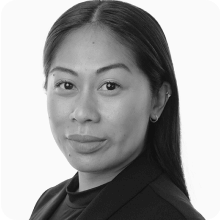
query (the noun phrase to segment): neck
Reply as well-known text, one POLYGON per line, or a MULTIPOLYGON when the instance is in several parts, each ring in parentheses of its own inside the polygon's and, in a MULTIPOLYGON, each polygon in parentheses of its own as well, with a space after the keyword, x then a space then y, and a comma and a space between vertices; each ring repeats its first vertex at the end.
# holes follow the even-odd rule
POLYGON ((130 165, 130 163, 140 154, 136 155, 135 156, 135 157, 131 159, 126 161, 127 162, 121 165, 122 166, 117 166, 117 168, 113 169, 109 169, 108 171, 104 170, 95 172, 88 172, 78 171, 79 183, 79 189, 76 191, 79 192, 91 189, 99 186, 109 182, 113 180, 118 174, 128 166, 130 165))
POLYGON ((99 186, 109 182, 115 178, 125 167, 122 168, 122 169, 112 172, 104 172, 100 173, 96 172, 84 172, 78 171, 79 181, 79 189, 76 191, 79 192, 91 189, 99 186))

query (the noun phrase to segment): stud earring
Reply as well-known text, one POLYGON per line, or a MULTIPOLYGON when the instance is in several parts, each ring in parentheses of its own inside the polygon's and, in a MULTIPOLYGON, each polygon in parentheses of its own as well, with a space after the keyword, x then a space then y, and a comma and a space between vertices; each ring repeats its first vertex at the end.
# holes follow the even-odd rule
POLYGON ((156 116, 156 119, 152 119, 150 116, 150 120, 152 123, 156 123, 158 120, 158 116, 156 114, 155 118, 156 116))
POLYGON ((172 96, 168 93, 170 92, 167 92, 166 95, 168 95, 168 99, 172 96))

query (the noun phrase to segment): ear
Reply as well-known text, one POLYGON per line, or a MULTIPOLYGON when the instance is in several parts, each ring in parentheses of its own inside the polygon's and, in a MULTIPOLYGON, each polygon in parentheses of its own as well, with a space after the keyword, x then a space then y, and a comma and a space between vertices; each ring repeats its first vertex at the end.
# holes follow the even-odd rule
POLYGON ((172 94, 171 88, 169 83, 165 82, 164 82, 161 87, 159 91, 156 96, 153 97, 152 101, 152 105, 150 117, 155 120, 156 120, 158 116, 158 119, 162 113, 164 108, 166 104, 169 99, 169 96, 170 95, 172 94), (170 94, 168 95, 167 92, 170 94))

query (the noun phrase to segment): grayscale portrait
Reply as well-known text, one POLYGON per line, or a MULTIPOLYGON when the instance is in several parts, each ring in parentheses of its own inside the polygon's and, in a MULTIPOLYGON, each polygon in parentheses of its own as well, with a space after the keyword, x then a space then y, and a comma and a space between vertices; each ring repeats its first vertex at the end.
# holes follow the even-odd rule
POLYGON ((132 219, 170 219, 204 219, 192 206, 186 186, 181 163, 180 146, 179 97, 171 56, 166 38, 158 22, 147 12, 130 4, 118 1, 87 1, 78 4, 66 11, 53 25, 47 37, 44 50, 44 58, 45 88, 47 95, 47 101, 49 120, 54 139, 67 160, 78 172, 71 178, 45 191, 38 200, 31 216, 30 220, 47 219, 132 219))
MULTIPOLYGON (((45 36, 39 35, 45 45, 41 48, 42 70, 43 83, 39 82, 24 84, 27 88, 25 95, 34 90, 37 85, 45 98, 45 109, 41 106, 35 107, 29 120, 33 122, 31 127, 23 127, 24 138, 26 129, 31 130, 35 126, 34 136, 42 143, 36 148, 29 144, 29 150, 19 152, 29 158, 21 172, 28 176, 27 189, 22 195, 28 195, 33 199, 28 207, 24 205, 30 220, 145 220, 204 220, 207 214, 191 199, 193 191, 189 187, 189 176, 185 162, 187 157, 193 161, 198 172, 204 172, 204 179, 211 178, 203 168, 196 167, 198 161, 208 163, 201 153, 205 151, 202 147, 193 158, 187 154, 186 147, 190 142, 182 142, 182 136, 189 133, 182 133, 182 124, 185 130, 193 128, 195 123, 216 137, 219 130, 204 125, 205 121, 214 121, 218 113, 212 109, 200 118, 197 113, 206 105, 213 106, 207 96, 217 96, 203 85, 203 90, 199 87, 201 75, 186 72, 193 60, 181 58, 181 64, 185 72, 181 74, 175 63, 180 62, 176 52, 179 48, 173 46, 171 35, 178 29, 173 27, 172 32, 166 32, 167 26, 150 7, 142 7, 127 1, 101 0, 72 2, 70 8, 63 7, 49 27, 42 29, 45 36), (44 120, 49 129, 51 142, 50 147, 43 139, 44 120), (48 170, 45 178, 40 178, 42 169, 48 170), (186 113, 190 118, 191 124, 185 124, 186 113), (37 115, 37 111, 45 112, 46 118, 37 115), (67 172, 59 163, 69 167, 67 172), (53 176, 57 177, 56 181, 49 181, 53 176), (31 170, 32 164, 36 164, 35 170, 31 170), (195 75, 198 83, 193 83, 195 75), (187 110, 181 111, 182 105, 187 110), (190 96, 188 103, 185 98, 190 96), (69 175, 62 175, 65 171, 69 175), (187 79, 182 85, 183 79, 187 79)), ((188 48, 184 40, 180 39, 178 44, 183 48, 187 48, 189 56, 196 48, 188 48)), ((192 140, 191 146, 195 144, 198 135, 191 132, 192 140)), ((36 73, 32 74, 30 68, 29 82, 34 82, 36 73)), ((206 43, 198 45, 201 55, 206 43)), ((197 46, 191 31, 187 35, 197 46)), ((14 113, 23 105, 17 105, 13 109, 14 113)), ((36 35, 29 47, 37 41, 38 35, 36 35)), ((47 19, 55 8, 52 4, 47 19)), ((207 71, 207 84, 212 81, 207 71)), ((23 108, 24 113, 33 107, 29 103, 29 108, 23 108)), ((200 139, 204 138, 205 134, 200 133, 200 139)), ((201 61, 200 65, 205 67, 205 62, 201 61)), ((20 181, 18 176, 13 184, 20 181)), ((12 189, 19 190, 14 184, 12 189)), ((35 100, 31 96, 30 103, 35 100)), ((32 139, 33 145, 36 139, 32 139)))

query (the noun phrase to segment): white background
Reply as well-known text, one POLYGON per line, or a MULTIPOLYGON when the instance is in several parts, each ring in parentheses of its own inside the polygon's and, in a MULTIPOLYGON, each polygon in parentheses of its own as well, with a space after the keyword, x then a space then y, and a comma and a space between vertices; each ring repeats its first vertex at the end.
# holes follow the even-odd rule
MULTIPOLYGON (((2 39, 1 43, 2 66, 1 70, 2 90, 2 137, 1 160, 1 219, 23 220, 28 219, 37 200, 46 189, 74 175, 76 171, 71 167, 56 145, 51 134, 47 117, 46 96, 43 87, 44 79, 42 65, 42 53, 44 44, 48 31, 57 18, 66 10, 79 1, 72 0, 58 1, 46 0, 42 1, 32 0, 16 0, 12 1, 3 1, 1 5, 2 39)), ((219 1, 199 0, 152 0, 146 1, 126 0, 144 9, 155 17, 163 28, 169 44, 174 65, 179 89, 182 132, 182 150, 185 174, 192 204, 206 219, 215 220, 220 219, 220 138, 220 37, 220 18, 219 1)))

